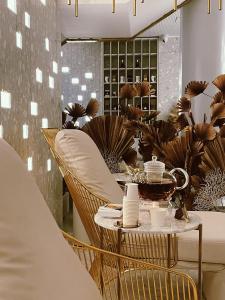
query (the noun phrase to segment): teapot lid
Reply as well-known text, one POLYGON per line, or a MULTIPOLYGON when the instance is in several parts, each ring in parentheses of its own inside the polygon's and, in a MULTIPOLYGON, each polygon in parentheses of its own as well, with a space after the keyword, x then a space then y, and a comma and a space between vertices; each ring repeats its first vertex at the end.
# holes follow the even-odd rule
POLYGON ((159 173, 157 174, 161 173, 161 174, 165 172, 165 164, 163 162, 157 161, 157 156, 152 156, 152 160, 145 163, 144 164, 144 171, 146 172, 155 173, 159 173))

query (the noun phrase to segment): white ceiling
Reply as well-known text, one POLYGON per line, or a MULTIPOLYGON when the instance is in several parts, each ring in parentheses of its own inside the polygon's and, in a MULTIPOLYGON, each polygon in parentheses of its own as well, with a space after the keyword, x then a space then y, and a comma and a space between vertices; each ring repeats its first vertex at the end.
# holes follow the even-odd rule
MULTIPOLYGON (((79 16, 77 19, 74 15, 74 5, 68 6, 66 0, 57 0, 58 4, 62 33, 67 38, 124 38, 133 36, 147 26, 160 18, 173 9, 174 0, 147 0, 143 3, 139 0, 137 0, 137 16, 133 16, 132 9, 132 0, 116 0, 116 13, 112 15, 112 0, 79 0, 79 16)), ((156 36, 161 34, 178 35, 178 23, 176 23, 177 17, 173 16, 168 19, 163 21, 163 25, 156 25, 152 30, 148 31, 148 36, 156 36), (169 32, 161 32, 166 30, 169 32)), ((186 0, 178 0, 178 4, 182 3, 186 0)))
POLYGON ((180 23, 181 25, 180 18, 180 12, 179 10, 177 11, 151 28, 147 30, 142 34, 139 36, 144 37, 149 37, 156 36, 167 35, 172 37, 176 37, 180 36, 180 23))

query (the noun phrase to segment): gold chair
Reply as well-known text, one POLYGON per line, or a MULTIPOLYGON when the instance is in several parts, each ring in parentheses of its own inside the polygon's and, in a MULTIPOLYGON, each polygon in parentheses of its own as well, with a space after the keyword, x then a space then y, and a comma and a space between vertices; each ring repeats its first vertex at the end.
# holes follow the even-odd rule
MULTIPOLYGON (((97 195, 93 192, 73 173, 68 168, 55 150, 54 143, 56 134, 58 133, 59 129, 41 129, 44 135, 46 140, 63 176, 76 208, 92 245, 99 247, 112 252, 118 252, 118 247, 117 243, 118 239, 116 231, 101 229, 94 221, 94 217, 97 212, 99 207, 108 204, 110 204, 108 200, 97 195)), ((177 240, 176 235, 172 235, 169 241, 166 235, 154 234, 128 234, 124 234, 120 249, 120 253, 127 256, 167 267, 173 267, 177 262, 177 240), (170 253, 170 257, 168 260, 168 253, 170 253)))
POLYGON ((135 300, 179 300, 197 300, 197 291, 196 286, 192 278, 186 274, 162 267, 116 254, 111 252, 105 251, 81 242, 64 232, 63 233, 64 237, 72 247, 74 251, 78 256, 80 260, 92 277, 102 294, 103 299, 110 300, 118 299, 135 300))

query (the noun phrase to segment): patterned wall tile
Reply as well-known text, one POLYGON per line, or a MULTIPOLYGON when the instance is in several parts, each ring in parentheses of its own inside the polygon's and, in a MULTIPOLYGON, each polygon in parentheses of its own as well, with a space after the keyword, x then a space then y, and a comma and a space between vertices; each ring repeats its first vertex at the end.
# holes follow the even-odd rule
POLYGON ((47 161, 51 155, 41 133, 42 118, 48 118, 49 127, 59 127, 61 123, 61 107, 60 98, 61 90, 59 74, 53 74, 52 63, 55 60, 59 64, 61 47, 60 44, 60 32, 56 21, 57 9, 55 0, 46 0, 46 6, 42 4, 40 0, 31 1, 29 0, 17 0, 17 15, 7 8, 7 0, 0 0, 0 40, 1 44, 0 59, 0 90, 5 90, 11 93, 12 101, 11 109, 0 108, 0 122, 4 128, 4 139, 12 145, 26 163, 28 157, 32 157, 33 163, 33 169, 32 173, 36 181, 52 212, 59 224, 62 224, 62 180, 60 175, 54 162, 52 164, 52 170, 47 172, 47 161), (30 112, 30 103, 32 100, 38 104, 38 116, 33 116, 30 112), (36 82, 36 68, 40 68, 43 73, 43 83, 36 82), (22 49, 16 47, 16 32, 20 32, 22 36, 22 49), (28 125, 29 132, 28 139, 23 139, 22 129, 24 124, 28 125), (25 11, 30 15, 30 28, 25 26, 25 11), (50 90, 49 86, 49 76, 54 77, 55 88, 50 90), (45 46, 45 38, 48 37, 50 45, 50 51, 46 51, 45 46))
MULTIPOLYGON (((96 93, 96 96, 99 101, 102 102, 102 75, 101 52, 101 43, 77 43, 73 44, 65 44, 62 48, 63 53, 62 62, 62 67, 69 67, 69 73, 62 73, 62 93, 64 100, 62 103, 62 106, 66 106, 66 104, 76 102, 86 106, 91 97, 91 93, 96 93), (72 84, 72 78, 79 78, 79 84, 72 84), (92 73, 93 77, 92 79, 85 78, 85 73, 92 73), (86 85, 86 91, 82 91, 81 88, 82 85, 86 85), (78 101, 78 95, 83 97, 83 101, 78 101)), ((102 112, 102 104, 100 110, 100 115, 102 112)))

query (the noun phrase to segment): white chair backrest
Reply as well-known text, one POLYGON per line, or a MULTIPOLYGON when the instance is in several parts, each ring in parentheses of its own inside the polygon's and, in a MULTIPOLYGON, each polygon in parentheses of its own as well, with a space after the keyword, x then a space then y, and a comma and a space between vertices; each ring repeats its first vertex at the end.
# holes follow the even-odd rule
POLYGON ((94 282, 88 273, 83 267, 71 248, 64 239, 39 190, 32 177, 27 171, 23 163, 15 151, 4 141, 0 139, 0 252, 0 299, 9 300, 63 300, 86 299, 84 300, 102 299, 94 282))

